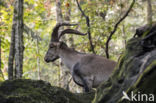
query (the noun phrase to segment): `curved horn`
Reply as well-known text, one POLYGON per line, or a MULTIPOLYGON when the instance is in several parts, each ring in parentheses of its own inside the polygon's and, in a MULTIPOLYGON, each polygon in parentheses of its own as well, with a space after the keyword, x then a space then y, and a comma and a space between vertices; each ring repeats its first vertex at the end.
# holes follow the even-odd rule
POLYGON ((51 35, 51 41, 53 41, 58 42, 59 40, 58 35, 58 31, 61 26, 74 26, 78 24, 74 24, 64 23, 57 23, 55 27, 54 26, 53 31, 51 35))
POLYGON ((65 34, 71 34, 82 35, 83 36, 87 34, 86 32, 85 34, 77 30, 70 29, 66 29, 64 30, 60 33, 58 40, 59 39, 65 34))

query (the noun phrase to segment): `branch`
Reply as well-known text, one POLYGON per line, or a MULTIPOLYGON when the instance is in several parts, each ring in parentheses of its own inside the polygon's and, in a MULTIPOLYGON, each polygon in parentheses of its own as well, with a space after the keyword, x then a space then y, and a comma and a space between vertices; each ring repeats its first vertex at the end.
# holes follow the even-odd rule
POLYGON ((40 36, 36 35, 38 33, 35 32, 25 24, 24 25, 24 32, 26 32, 26 34, 31 35, 32 39, 36 39, 40 41, 42 40, 40 36))
POLYGON ((90 31, 90 21, 88 16, 86 15, 85 14, 80 5, 78 1, 79 0, 76 0, 76 2, 78 6, 79 9, 84 17, 85 17, 87 26, 88 26, 88 32, 87 30, 88 36, 88 37, 90 44, 91 49, 94 54, 95 54, 95 52, 94 47, 92 43, 92 39, 90 31))
POLYGON ((118 26, 128 15, 134 5, 135 1, 136 0, 133 0, 129 8, 122 18, 116 23, 113 30, 110 34, 110 35, 107 40, 106 44, 106 48, 105 53, 106 51, 106 57, 109 58, 109 53, 108 46, 109 48, 109 43, 113 35, 116 31, 118 26))

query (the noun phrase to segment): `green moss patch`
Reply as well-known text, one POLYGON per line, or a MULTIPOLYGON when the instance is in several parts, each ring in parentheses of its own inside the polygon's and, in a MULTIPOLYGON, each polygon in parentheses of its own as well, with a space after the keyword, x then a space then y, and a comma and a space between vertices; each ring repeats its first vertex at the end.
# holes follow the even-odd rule
POLYGON ((32 80, 26 79, 22 80, 22 79, 20 80, 6 81, 1 84, 0 87, 0 103, 90 103, 94 96, 94 93, 82 94, 75 94, 58 87, 51 86, 50 84, 41 80, 32 80))

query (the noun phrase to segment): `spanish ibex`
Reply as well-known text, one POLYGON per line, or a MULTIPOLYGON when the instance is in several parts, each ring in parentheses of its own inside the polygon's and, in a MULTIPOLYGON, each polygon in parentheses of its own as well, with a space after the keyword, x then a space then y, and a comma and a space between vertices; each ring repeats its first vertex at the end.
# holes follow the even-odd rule
POLYGON ((64 42, 58 40, 62 37, 60 36, 62 36, 67 33, 70 34, 85 35, 87 35, 76 30, 70 29, 66 29, 59 33, 58 34, 59 27, 64 26, 72 26, 76 24, 62 23, 58 23, 54 28, 52 33, 51 36, 51 40, 49 46, 49 48, 46 54, 45 59, 46 62, 54 62, 56 59, 61 58, 62 62, 69 68, 70 72, 75 83, 83 87, 86 93, 87 92, 88 92, 92 89, 90 88, 95 88, 99 86, 100 83, 107 80, 111 74, 116 64, 116 62, 112 61, 100 56, 92 54, 87 54, 78 52, 73 49, 69 48, 64 42))

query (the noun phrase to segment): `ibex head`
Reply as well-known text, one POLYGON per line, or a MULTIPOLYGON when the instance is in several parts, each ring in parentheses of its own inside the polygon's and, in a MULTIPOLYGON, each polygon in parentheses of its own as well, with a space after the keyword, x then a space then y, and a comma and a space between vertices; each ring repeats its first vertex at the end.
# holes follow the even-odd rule
POLYGON ((63 35, 68 33, 69 34, 83 35, 87 35, 76 30, 70 29, 66 29, 60 32, 60 33, 58 32, 60 27, 63 26, 73 26, 78 24, 61 23, 57 23, 59 24, 55 24, 57 25, 55 26, 51 35, 51 40, 49 46, 49 48, 46 54, 44 59, 45 59, 46 62, 52 62, 58 59, 59 57, 59 53, 61 52, 59 52, 61 48, 66 47, 68 46, 63 42, 58 40, 63 36, 63 35))

